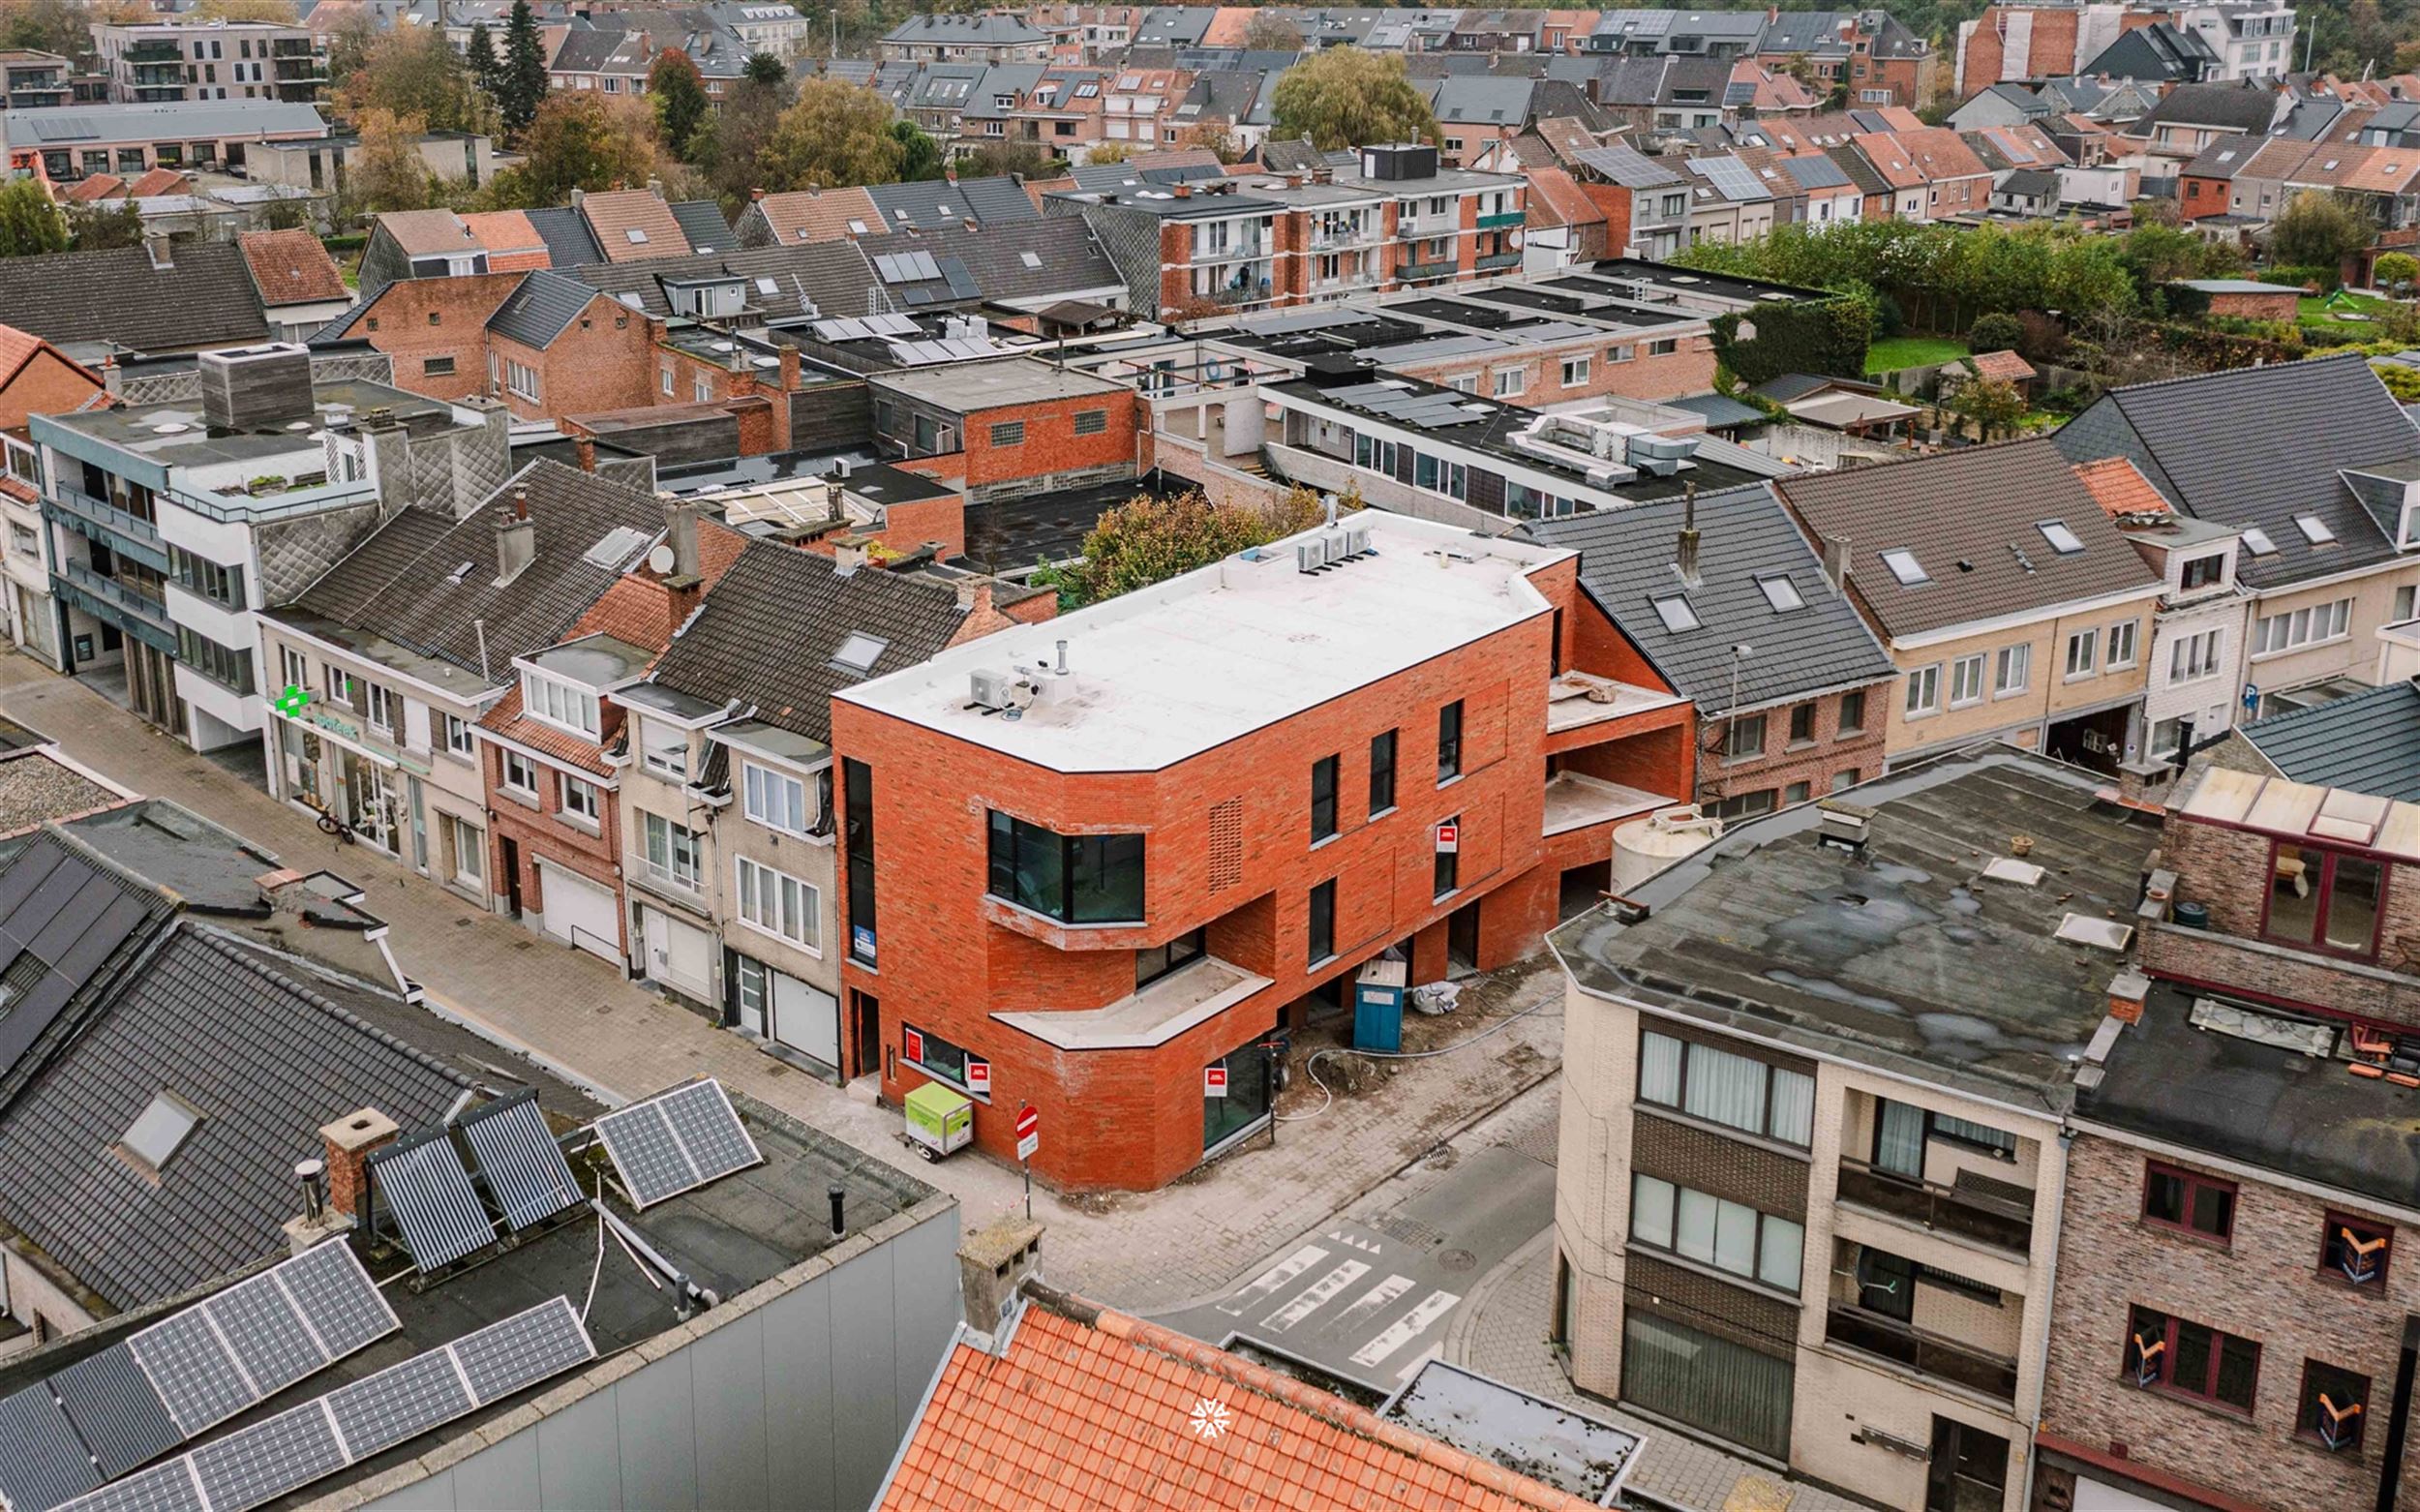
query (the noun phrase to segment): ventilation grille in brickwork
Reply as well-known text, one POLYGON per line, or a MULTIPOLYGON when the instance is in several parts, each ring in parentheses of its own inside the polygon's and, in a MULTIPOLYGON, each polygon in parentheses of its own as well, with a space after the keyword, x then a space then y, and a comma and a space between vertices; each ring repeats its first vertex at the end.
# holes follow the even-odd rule
POLYGON ((1243 878, 1242 850, 1242 805, 1240 798, 1232 798, 1215 805, 1210 813, 1209 833, 1210 851, 1208 884, 1213 892, 1241 885, 1243 878))

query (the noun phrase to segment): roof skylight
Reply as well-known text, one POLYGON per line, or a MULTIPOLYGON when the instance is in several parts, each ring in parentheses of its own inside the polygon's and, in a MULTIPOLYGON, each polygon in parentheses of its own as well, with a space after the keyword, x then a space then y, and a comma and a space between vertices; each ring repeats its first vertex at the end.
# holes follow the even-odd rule
POLYGON ((1701 622, 1693 607, 1684 596, 1672 595, 1653 598, 1652 605, 1667 631, 1676 634, 1683 633, 1700 628, 1701 622))
POLYGON ((2311 544, 2317 545, 2333 543, 2337 538, 2331 528, 2314 514, 2305 514, 2294 517, 2296 527, 2311 544))
POLYGON ((1901 585, 1914 585, 1929 581, 1929 576, 1912 551, 1902 548, 1882 551, 1881 559, 1901 585))
POLYGON ((2246 549, 2257 558, 2275 554, 2278 548, 2264 530, 2258 528, 2249 528, 2242 532, 2242 539, 2246 549))
POLYGON ((862 676, 868 674, 887 647, 887 641, 862 632, 854 632, 845 638, 832 659, 834 665, 862 676))
POLYGON ((1786 613, 1803 608, 1803 600, 1791 578, 1786 574, 1759 577, 1756 582, 1775 613, 1786 613))
POLYGON ((2085 549, 2084 544, 2061 519, 2038 522, 2037 528, 2055 551, 2063 555, 2080 553, 2085 549))
POLYGON ((124 1152, 156 1173, 164 1169, 201 1120, 200 1112, 170 1093, 164 1092, 155 1097, 121 1138, 120 1144, 124 1152))

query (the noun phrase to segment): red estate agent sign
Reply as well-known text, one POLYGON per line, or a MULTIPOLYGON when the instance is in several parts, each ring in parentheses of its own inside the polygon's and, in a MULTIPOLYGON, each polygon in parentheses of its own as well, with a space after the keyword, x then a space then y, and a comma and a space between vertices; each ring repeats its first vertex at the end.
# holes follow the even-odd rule
POLYGON ((965 1071, 967 1089, 970 1093, 988 1096, 991 1090, 991 1070, 988 1062, 970 1057, 966 1062, 965 1071))
POLYGON ((1440 822, 1436 828, 1436 850, 1440 853, 1458 853, 1459 826, 1456 821, 1440 822))
POLYGON ((1204 1097, 1224 1099, 1227 1094, 1228 1073, 1225 1066, 1211 1066, 1204 1069, 1204 1097))

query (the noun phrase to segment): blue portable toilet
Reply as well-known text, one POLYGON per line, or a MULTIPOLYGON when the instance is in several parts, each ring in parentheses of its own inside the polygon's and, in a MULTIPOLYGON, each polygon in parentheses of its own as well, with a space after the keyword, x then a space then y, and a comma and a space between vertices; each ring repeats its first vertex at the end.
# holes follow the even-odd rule
POLYGON ((1408 964, 1400 960, 1375 959, 1363 966, 1356 980, 1353 1048, 1392 1053, 1400 1050, 1408 964))

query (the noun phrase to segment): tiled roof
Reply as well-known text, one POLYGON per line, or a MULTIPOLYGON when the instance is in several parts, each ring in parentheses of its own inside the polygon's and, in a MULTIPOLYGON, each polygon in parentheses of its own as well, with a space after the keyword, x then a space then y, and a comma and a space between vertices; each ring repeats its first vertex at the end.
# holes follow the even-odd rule
POLYGON ((2420 802, 2420 683, 2403 681, 2246 724, 2239 731, 2285 778, 2298 783, 2336 788, 2410 802, 2420 802))
POLYGON ((867 258, 924 250, 942 258, 954 257, 965 267, 984 300, 1026 300, 1121 286, 1122 279, 1081 217, 1051 217, 983 227, 974 231, 961 228, 933 231, 913 237, 903 234, 866 238, 859 245, 867 258))
POLYGON ((188 193, 192 182, 187 175, 172 169, 155 167, 130 183, 127 189, 128 196, 136 197, 149 197, 188 193))
POLYGON ((2167 500, 2144 477, 2132 461, 2120 456, 2075 466, 2074 471, 2097 502, 2113 518, 2143 514, 2165 514, 2173 512, 2167 500))
POLYGON ((127 191, 127 182, 114 174, 101 173, 80 180, 64 191, 64 197, 73 202, 96 202, 103 199, 122 197, 127 191))
POLYGON ((1967 364, 1978 378, 2014 382, 2030 379, 2038 376, 2033 366, 2013 350, 2000 350, 1975 354, 1967 360, 1967 364))
POLYGON ((531 463, 480 509, 462 519, 421 508, 402 509, 301 595, 298 608, 478 673, 498 680, 512 658, 555 645, 664 527, 662 505, 650 495, 550 462, 531 463), (498 583, 498 518, 519 487, 526 487, 536 538, 534 560, 508 584, 498 583), (603 562, 590 559, 616 531, 637 531, 637 546, 603 562))
POLYGON ((584 196, 579 206, 607 262, 620 263, 688 255, 693 251, 681 224, 659 195, 646 189, 593 193, 584 196))
POLYGON ((474 247, 477 238, 466 233, 465 219, 444 208, 381 213, 377 219, 377 226, 408 257, 456 255, 474 247))
POLYGON ((2157 488, 2189 514, 2223 525, 2259 528, 2277 549, 2271 554, 2241 553, 2238 571, 2247 583, 2265 588, 2376 564, 2394 556, 2393 543, 2344 484, 2344 470, 2420 460, 2420 437, 2363 357, 2353 354, 2207 374, 2112 390, 2054 434, 2057 446, 2073 462, 2130 456, 2157 488), (2314 545, 2294 522, 2302 515, 2316 515, 2336 539, 2314 545))
POLYGON ((2267 88, 2249 84, 2223 83, 2186 83, 2178 86, 2137 121, 2138 135, 2148 136, 2155 127, 2164 125, 2214 127, 2235 132, 2257 134, 2268 130, 2276 110, 2277 96, 2267 88))
POLYGON ((2150 592, 2159 583, 2047 438, 2036 438, 1826 474, 1779 479, 1773 484, 1816 538, 1844 537, 1850 547, 1851 586, 1890 636, 1902 636, 2140 590, 2150 592), (1915 555, 1926 580, 1904 585, 1881 559, 1884 552, 1903 549, 1915 555), (2081 551, 2061 554, 2041 532, 2040 522, 2063 523, 2084 545, 2081 551))
POLYGON ((954 1344, 877 1504, 878 1512, 950 1508, 962 1512, 1161 1506, 1199 1509, 1353 1508, 1361 1512, 1581 1512, 1588 1503, 1403 1428, 1329 1394, 1155 1324, 1070 1299, 1057 1307, 1030 1301, 997 1355, 963 1338, 954 1344), (1191 1416, 1203 1402, 1222 1404, 1229 1417, 1226 1432, 1217 1442, 1193 1428, 1191 1416))
POLYGON ((672 201, 668 207, 688 241, 690 250, 699 253, 733 250, 738 246, 738 237, 715 204, 707 200, 672 201))
POLYGON ((136 351, 163 351, 258 342, 270 334, 259 296, 238 247, 228 243, 181 243, 172 249, 172 267, 155 268, 146 248, 138 247, 0 258, 0 307, 14 323, 55 344, 114 342, 136 351))
POLYGON ((1675 559, 1686 506, 1681 499, 1666 499, 1531 525, 1529 533, 1548 544, 1581 552, 1580 581, 1585 590, 1679 692, 1697 702, 1702 713, 1713 714, 1889 678, 1894 667, 1850 601, 1830 588, 1815 551, 1767 486, 1759 485, 1697 497, 1694 510, 1700 545, 1698 582, 1683 584, 1675 559), (1652 600, 1677 595, 1686 599, 1700 621, 1697 629, 1676 633, 1665 627, 1652 600), (1778 612, 1761 584, 1785 577, 1803 607, 1778 612), (1733 647, 1752 645, 1755 654, 1735 658, 1733 647))
POLYGON ((487 321, 488 330, 536 349, 547 348, 597 296, 597 290, 586 284, 548 269, 525 273, 518 287, 497 309, 487 321))
MULTIPOLYGON (((531 750, 549 759, 600 777, 611 777, 615 770, 605 757, 603 744, 525 714, 521 687, 517 680, 478 722, 481 728, 510 743, 531 750)), ((602 741, 610 743, 619 737, 623 717, 618 705, 603 711, 601 730, 602 741)))
POLYGON ((469 213, 460 218, 473 240, 487 251, 490 271, 511 271, 551 265, 547 246, 526 213, 516 210, 469 213))
POLYGON ((242 232, 237 241, 265 305, 309 301, 348 299, 351 293, 322 242, 308 229, 290 229, 242 232))
POLYGON ((779 314, 797 314, 801 297, 812 299, 823 314, 833 316, 867 310, 867 292, 877 285, 873 269, 852 241, 771 246, 640 264, 590 263, 572 271, 571 276, 612 296, 633 295, 649 313, 663 317, 673 314, 661 280, 732 274, 753 281, 772 277, 781 287, 779 314))
POLYGON ((567 206, 532 209, 525 212, 526 220, 547 247, 554 269, 564 270, 603 262, 605 258, 581 211, 567 206))
POLYGON ((745 546, 702 609, 673 641, 654 668, 652 681, 678 692, 718 704, 736 696, 756 704, 764 721, 820 741, 829 741, 832 693, 865 679, 834 665, 832 659, 849 635, 862 633, 887 643, 868 676, 879 676, 923 662, 947 646, 965 621, 953 586, 932 577, 865 567, 843 577, 830 557, 761 540, 745 546), (769 646, 785 649, 780 656, 767 656, 769 646))
POLYGON ((854 234, 863 234, 882 228, 880 214, 868 193, 862 187, 849 187, 818 192, 794 192, 769 195, 754 203, 751 213, 761 216, 774 245, 835 240, 854 234))

